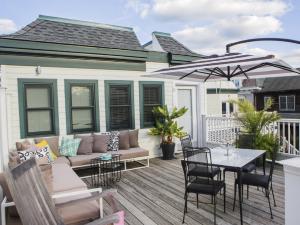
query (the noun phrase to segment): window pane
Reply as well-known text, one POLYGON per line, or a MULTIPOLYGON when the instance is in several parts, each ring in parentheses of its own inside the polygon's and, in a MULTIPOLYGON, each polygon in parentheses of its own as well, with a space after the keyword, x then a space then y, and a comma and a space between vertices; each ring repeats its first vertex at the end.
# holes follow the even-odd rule
POLYGON ((26 90, 27 108, 35 108, 48 107, 50 106, 49 97, 49 89, 47 88, 35 88, 27 87, 26 90))
POLYGON ((77 110, 72 110, 72 122, 73 130, 84 129, 90 129, 93 127, 92 120, 92 110, 90 109, 75 109, 77 110))
POLYGON ((92 105, 91 92, 91 88, 89 87, 76 86, 72 86, 71 90, 72 92, 72 106, 88 106, 92 105))
POLYGON ((129 105, 130 103, 130 98, 129 87, 128 85, 124 86, 119 85, 117 86, 111 86, 110 89, 110 104, 113 105, 129 105))
POLYGON ((49 110, 41 110, 37 111, 29 111, 27 115, 28 117, 28 133, 38 132, 42 132, 51 131, 51 111, 49 110))
POLYGON ((233 103, 230 103, 229 105, 230 109, 230 113, 233 113, 234 111, 234 107, 233 103))
POLYGON ((153 106, 144 106, 144 126, 150 126, 155 125, 155 120, 152 110, 153 110, 153 106))
POLYGON ((279 98, 279 102, 280 108, 281 110, 285 110, 287 107, 286 100, 286 96, 280 96, 279 98))
POLYGON ((110 128, 114 130, 117 129, 129 129, 131 124, 131 122, 130 107, 128 106, 126 107, 113 107, 111 108, 110 123, 110 128))
POLYGON ((144 104, 160 104, 161 100, 160 99, 160 87, 146 87, 145 85, 144 90, 144 104))
POLYGON ((290 110, 294 110, 294 96, 287 96, 287 109, 290 110))
POLYGON ((223 115, 226 114, 226 103, 224 101, 222 104, 222 113, 223 115))

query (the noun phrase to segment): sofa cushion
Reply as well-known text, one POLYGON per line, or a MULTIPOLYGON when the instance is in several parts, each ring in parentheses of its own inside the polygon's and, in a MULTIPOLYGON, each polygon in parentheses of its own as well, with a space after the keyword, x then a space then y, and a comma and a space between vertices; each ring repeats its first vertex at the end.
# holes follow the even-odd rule
POLYGON ((94 135, 94 139, 93 152, 96 153, 103 153, 107 152, 108 148, 108 146, 110 139, 110 135, 108 134, 96 134, 94 135))
POLYGON ((77 175, 72 169, 71 167, 66 164, 58 163, 52 165, 52 175, 53 179, 52 180, 52 184, 46 184, 49 185, 53 185, 49 189, 53 191, 53 193, 64 192, 68 192, 73 191, 82 190, 87 188, 87 186, 77 175))
POLYGON ((49 146, 52 151, 56 156, 60 156, 59 147, 59 136, 54 136, 52 137, 38 138, 34 139, 34 140, 36 144, 42 142, 40 141, 46 140, 48 142, 49 146))
POLYGON ((117 152, 115 152, 121 155, 120 158, 121 160, 137 158, 138 157, 144 157, 149 156, 149 151, 139 147, 135 148, 131 148, 128 150, 120 150, 117 152))
POLYGON ((80 138, 81 140, 79 147, 77 151, 77 154, 81 155, 84 154, 89 154, 93 152, 93 147, 94 137, 91 135, 74 135, 75 140, 76 138, 80 138))
POLYGON ((17 151, 20 151, 28 149, 32 144, 31 144, 29 140, 25 140, 21 142, 16 142, 16 147, 17 151))
POLYGON ((78 155, 73 157, 69 157, 70 163, 71 161, 71 166, 77 166, 88 165, 90 163, 91 159, 93 159, 98 157, 102 155, 104 153, 91 153, 93 154, 85 155, 78 155))
POLYGON ((70 162, 67 157, 63 156, 58 156, 60 157, 56 157, 58 158, 51 163, 53 164, 63 164, 70 165, 70 162))
POLYGON ((119 136, 119 149, 122 150, 128 150, 130 148, 129 135, 129 131, 127 130, 125 131, 120 131, 119 136))
POLYGON ((129 131, 129 136, 130 148, 132 148, 139 147, 138 138, 139 130, 137 129, 135 130, 133 130, 129 131))

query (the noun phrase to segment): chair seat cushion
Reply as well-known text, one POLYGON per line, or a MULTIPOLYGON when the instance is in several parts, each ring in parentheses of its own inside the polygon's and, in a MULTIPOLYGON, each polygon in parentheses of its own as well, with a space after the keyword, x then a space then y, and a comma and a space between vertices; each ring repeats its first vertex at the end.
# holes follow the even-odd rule
POLYGON ((71 166, 78 166, 89 165, 91 160, 95 158, 99 157, 104 153, 91 153, 93 154, 80 155, 69 157, 67 158, 70 160, 71 164, 71 166))
POLYGON ((220 172, 220 168, 216 167, 213 167, 212 169, 212 173, 211 171, 211 167, 210 169, 209 167, 207 172, 207 167, 196 165, 195 164, 194 168, 191 168, 188 172, 188 176, 198 176, 207 177, 209 175, 210 177, 214 177, 216 175, 220 172))
MULTIPOLYGON (((243 173, 241 177, 242 181, 242 184, 253 186, 257 186, 265 188, 269 187, 268 186, 269 176, 265 175, 249 173, 243 173)), ((236 181, 237 182, 238 182, 237 178, 236 181)))
POLYGON ((225 185, 224 181, 218 181, 214 180, 214 184, 213 186, 212 180, 202 179, 196 179, 196 180, 190 183, 187 187, 187 192, 191 193, 195 193, 212 195, 216 195, 225 185))
POLYGON ((135 147, 137 148, 131 148, 127 150, 121 150, 113 152, 115 154, 120 154, 121 156, 120 155, 120 160, 132 159, 140 157, 145 157, 149 156, 149 151, 139 147, 135 147))
POLYGON ((70 161, 64 156, 60 156, 56 158, 52 163, 53 164, 65 164, 70 165, 70 161))

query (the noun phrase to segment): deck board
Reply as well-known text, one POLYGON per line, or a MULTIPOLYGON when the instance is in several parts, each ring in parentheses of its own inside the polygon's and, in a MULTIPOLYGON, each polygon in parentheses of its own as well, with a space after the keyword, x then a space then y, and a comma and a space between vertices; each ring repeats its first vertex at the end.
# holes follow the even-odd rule
MULTIPOLYGON (((180 159, 166 161, 156 158, 151 160, 149 168, 123 172, 121 181, 115 186, 118 190, 117 200, 126 213, 126 224, 135 225, 139 225, 143 224, 148 225, 156 224, 161 225, 181 224, 184 204, 183 196, 184 186, 183 174, 181 168, 180 159)), ((282 166, 276 166, 273 177, 273 183, 277 207, 273 207, 274 220, 270 219, 269 209, 267 200, 261 190, 259 191, 255 188, 250 188, 249 200, 244 197, 243 212, 245 225, 272 225, 270 224, 280 225, 284 224, 284 180, 282 166)), ((233 202, 233 184, 234 178, 233 173, 226 173, 226 180, 227 187, 226 200, 226 213, 223 212, 223 196, 218 195, 217 212, 217 224, 227 225, 236 224, 240 224, 238 203, 235 211, 232 210, 233 202)), ((196 206, 195 197, 191 194, 189 198, 191 200, 188 204, 188 212, 186 216, 186 224, 192 225, 195 224, 208 225, 213 224, 213 206, 209 204, 200 204, 198 210, 196 206)), ((210 196, 201 196, 199 200, 205 202, 210 202, 210 196)))

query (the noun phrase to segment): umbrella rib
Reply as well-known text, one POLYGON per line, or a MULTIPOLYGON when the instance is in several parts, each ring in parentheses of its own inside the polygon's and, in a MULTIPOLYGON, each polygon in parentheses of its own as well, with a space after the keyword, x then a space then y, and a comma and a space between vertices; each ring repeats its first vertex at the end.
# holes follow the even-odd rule
MULTIPOLYGON (((239 69, 242 74, 244 74, 247 79, 249 79, 248 75, 246 73, 239 64, 236 68, 237 69, 239 69)), ((230 78, 238 75, 236 75, 236 74, 232 74, 230 78)))

